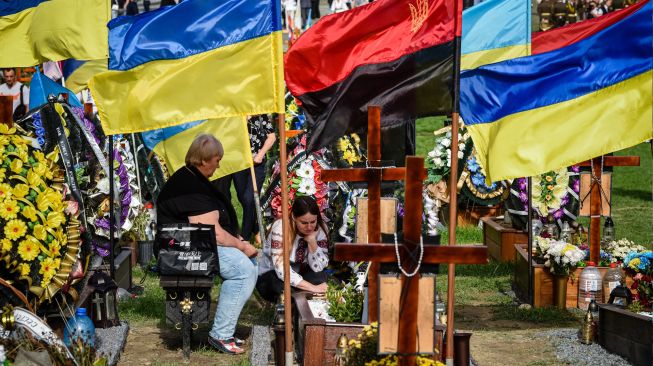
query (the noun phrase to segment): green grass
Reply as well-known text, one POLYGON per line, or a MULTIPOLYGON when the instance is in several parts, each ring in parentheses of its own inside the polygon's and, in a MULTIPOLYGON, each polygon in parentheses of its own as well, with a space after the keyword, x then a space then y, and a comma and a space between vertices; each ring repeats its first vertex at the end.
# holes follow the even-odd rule
MULTIPOLYGON (((144 287, 144 293, 136 298, 118 302, 119 313, 121 318, 127 320, 131 323, 140 323, 155 324, 161 321, 165 321, 165 293, 159 285, 159 277, 149 272, 144 282, 140 285, 144 287)), ((138 285, 145 274, 139 266, 133 268, 133 283, 138 285)))
POLYGON ((568 326, 579 321, 578 317, 572 313, 566 310, 562 310, 552 307, 525 309, 520 309, 516 306, 512 305, 503 305, 501 306, 493 306, 495 320, 511 320, 527 322, 537 324, 544 324, 548 326, 568 326))

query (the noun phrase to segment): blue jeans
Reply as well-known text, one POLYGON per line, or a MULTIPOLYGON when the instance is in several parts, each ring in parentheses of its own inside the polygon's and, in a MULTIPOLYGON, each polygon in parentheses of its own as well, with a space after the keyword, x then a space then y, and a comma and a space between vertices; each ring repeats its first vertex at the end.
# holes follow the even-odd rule
POLYGON ((252 293, 257 280, 258 270, 257 266, 241 251, 233 247, 218 246, 217 249, 220 265, 220 274, 223 279, 212 329, 208 334, 215 339, 222 340, 233 337, 237 322, 242 309, 252 293))

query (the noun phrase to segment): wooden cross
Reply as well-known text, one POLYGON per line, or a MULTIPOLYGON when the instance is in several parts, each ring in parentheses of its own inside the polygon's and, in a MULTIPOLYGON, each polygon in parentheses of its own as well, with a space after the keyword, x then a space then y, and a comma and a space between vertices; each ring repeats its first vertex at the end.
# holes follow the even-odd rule
MULTIPOLYGON (((404 242, 399 247, 402 266, 407 272, 413 272, 418 264, 414 258, 419 258, 422 218, 422 201, 423 179, 420 173, 424 171, 424 158, 411 156, 406 158, 405 181, 405 213, 403 221, 404 242)), ((414 365, 417 346, 417 315, 419 284, 419 275, 408 277, 402 275, 402 289, 399 307, 399 320, 398 335, 399 343, 397 348, 400 358, 400 365, 414 365)), ((466 264, 484 264, 488 262, 487 246, 423 246, 423 254, 422 263, 427 264, 445 263, 466 264)), ((335 248, 335 259, 342 261, 348 260, 382 262, 397 262, 395 244, 369 244, 363 245, 355 243, 336 243, 335 248)), ((375 277, 368 282, 371 284, 377 282, 375 277)), ((452 354, 446 356, 452 359, 452 354)))
POLYGON ((601 211, 602 206, 601 201, 602 199, 599 185, 602 173, 602 166, 640 166, 640 158, 637 156, 602 156, 578 164, 581 166, 591 166, 591 174, 592 176, 590 190, 590 233, 589 237, 590 253, 590 260, 598 264, 600 260, 600 236, 601 238, 600 225, 601 211))
POLYGON ((1 95, 0 98, 0 123, 6 124, 10 127, 14 126, 13 125, 13 97, 1 95))
MULTIPOLYGON (((381 242, 381 182, 403 180, 405 175, 405 168, 381 168, 381 146, 380 107, 371 105, 368 109, 368 131, 367 138, 368 168, 333 169, 323 170, 320 175, 323 182, 338 181, 361 182, 367 182, 368 186, 368 242, 381 242)), ((377 279, 379 268, 379 263, 370 263, 368 274, 368 318, 370 322, 377 321, 378 309, 377 310, 378 288, 377 279)), ((426 173, 423 168, 420 176, 421 180, 426 178, 426 173)))

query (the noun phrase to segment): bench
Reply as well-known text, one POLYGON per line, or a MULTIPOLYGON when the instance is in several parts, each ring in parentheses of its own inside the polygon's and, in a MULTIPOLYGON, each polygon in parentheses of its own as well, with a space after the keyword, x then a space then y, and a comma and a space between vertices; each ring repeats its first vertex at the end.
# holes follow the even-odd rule
POLYGON ((188 361, 190 357, 190 346, 192 335, 192 331, 198 328, 199 324, 208 323, 210 318, 211 290, 214 284, 214 278, 202 276, 179 276, 161 275, 160 280, 160 285, 166 293, 166 324, 174 325, 175 328, 182 331, 183 349, 184 360, 188 361))

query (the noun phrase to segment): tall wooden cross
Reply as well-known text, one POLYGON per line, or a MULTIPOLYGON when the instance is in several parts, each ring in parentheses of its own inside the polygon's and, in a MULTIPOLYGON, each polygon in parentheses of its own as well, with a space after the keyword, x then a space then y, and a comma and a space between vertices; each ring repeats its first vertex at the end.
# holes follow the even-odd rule
MULTIPOLYGON (((419 258, 422 220, 422 201, 423 179, 420 173, 424 171, 424 158, 411 156, 406 158, 405 181, 405 213, 403 221, 404 242, 400 244, 399 250, 402 266, 407 272, 413 272, 418 264, 415 258, 419 258)), ((400 357, 400 365, 415 365, 415 355, 417 348, 417 315, 419 288, 419 275, 408 277, 402 274, 402 289, 399 310, 398 345, 397 349, 400 357)), ((485 264, 488 260, 487 246, 423 246, 423 251, 422 263, 427 264, 445 263, 456 264, 485 264)), ((380 262, 398 262, 394 244, 376 244, 336 243, 335 248, 335 259, 342 261, 348 260, 380 262)), ((378 279, 374 278, 368 282, 373 284, 378 279)), ((447 300, 453 302, 454 298, 447 300)), ((453 355, 447 355, 448 359, 453 355)), ((370 306, 370 316, 372 311, 370 306)))
MULTIPOLYGON (((367 182, 368 188, 368 215, 367 219, 368 225, 368 241, 372 243, 381 241, 381 182, 403 180, 405 175, 405 168, 381 168, 381 146, 380 107, 371 105, 368 109, 368 125, 367 142, 368 168, 333 169, 323 170, 320 179, 325 182, 334 181, 367 182)), ((377 278, 379 271, 379 263, 370 263, 368 274, 368 317, 370 322, 377 321, 378 309, 377 310, 378 289, 377 278)), ((418 174, 421 179, 425 179, 426 173, 423 168, 418 174)))
POLYGON ((590 252, 590 260, 598 264, 600 260, 600 239, 601 235, 600 228, 600 221, 602 209, 601 199, 602 201, 600 182, 603 166, 640 166, 640 158, 637 156, 601 156, 579 164, 581 166, 591 166, 590 207, 590 234, 589 238, 590 252))
POLYGON ((10 96, 6 96, 2 95, 0 98, 0 123, 6 124, 10 127, 14 126, 13 125, 13 98, 10 96))

